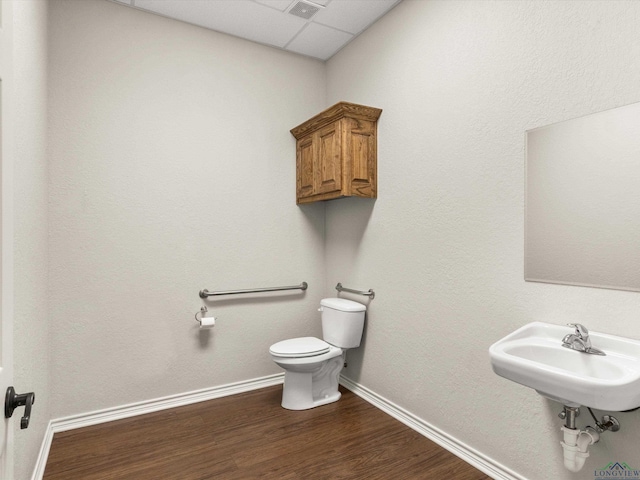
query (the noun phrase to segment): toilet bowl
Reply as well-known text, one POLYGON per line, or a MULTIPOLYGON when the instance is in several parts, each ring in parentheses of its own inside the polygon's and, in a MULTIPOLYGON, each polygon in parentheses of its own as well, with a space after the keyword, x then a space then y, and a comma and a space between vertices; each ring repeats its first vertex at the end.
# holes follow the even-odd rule
POLYGON ((272 360, 285 371, 282 401, 282 407, 291 410, 305 410, 337 401, 342 394, 338 391, 339 377, 344 364, 344 354, 347 348, 354 348, 360 345, 364 323, 365 306, 345 299, 333 298, 321 300, 323 334, 324 340, 313 337, 302 337, 284 340, 273 344, 269 350, 272 360))
POLYGON ((270 353, 273 361, 285 370, 282 404, 283 408, 294 410, 305 410, 336 401, 340 398, 341 394, 338 390, 339 374, 343 365, 343 350, 314 337, 301 337, 282 341, 271 346, 270 353), (321 352, 308 349, 311 343, 317 345, 324 344, 321 352))

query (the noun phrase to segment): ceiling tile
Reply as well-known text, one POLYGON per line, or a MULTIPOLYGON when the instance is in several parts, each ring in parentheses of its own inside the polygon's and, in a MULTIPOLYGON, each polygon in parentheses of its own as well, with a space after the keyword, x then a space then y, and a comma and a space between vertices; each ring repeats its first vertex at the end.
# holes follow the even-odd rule
POLYGON ((256 2, 278 10, 283 12, 291 5, 293 0, 255 0, 256 2))
POLYGON ((325 5, 309 21, 288 13, 289 9, 300 0, 110 0, 118 3, 249 40, 324 60, 328 59, 402 0, 304 0, 319 5, 325 5))
MULTIPOLYGON (((253 0, 256 2, 276 9, 282 11, 286 11, 291 6, 300 0, 253 0)), ((325 6, 330 0, 303 0, 313 4, 325 6)))
POLYGON ((400 1, 398 0, 332 0, 328 7, 319 11, 314 17, 312 21, 354 34, 358 34, 378 19, 400 1))
POLYGON ((250 0, 219 1, 201 0, 135 0, 136 7, 176 19, 254 41, 280 47, 284 47, 297 32, 305 25, 305 21, 297 17, 280 12, 274 9, 250 0))
POLYGON ((313 23, 309 23, 305 29, 289 44, 285 48, 291 51, 311 56, 325 60, 329 58, 353 38, 353 35, 324 26, 313 23))

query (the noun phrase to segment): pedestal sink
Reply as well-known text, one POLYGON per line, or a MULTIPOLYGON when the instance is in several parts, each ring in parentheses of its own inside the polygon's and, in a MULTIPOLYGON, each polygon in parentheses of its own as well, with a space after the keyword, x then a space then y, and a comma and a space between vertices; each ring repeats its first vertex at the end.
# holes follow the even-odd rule
POLYGON ((570 327, 537 322, 533 322, 522 327, 493 344, 489 349, 492 367, 495 373, 512 381, 534 389, 541 395, 569 406, 585 406, 607 411, 623 411, 640 407, 640 341, 602 333, 590 332, 592 346, 606 352, 604 356, 590 354, 562 347, 562 338, 574 330, 570 327))

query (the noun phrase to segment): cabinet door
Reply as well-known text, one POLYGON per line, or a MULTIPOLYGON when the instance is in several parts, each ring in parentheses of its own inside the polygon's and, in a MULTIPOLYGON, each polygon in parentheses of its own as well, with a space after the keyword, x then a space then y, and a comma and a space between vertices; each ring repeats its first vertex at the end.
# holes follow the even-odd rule
POLYGON ((314 184, 314 148, 313 135, 309 135, 297 142, 297 150, 296 154, 297 162, 297 198, 299 199, 311 196, 315 193, 314 184))
POLYGON ((376 160, 377 156, 376 147, 376 128, 374 123, 369 121, 353 119, 346 119, 345 152, 345 184, 343 188, 345 195, 351 195, 372 198, 377 198, 377 169, 376 160))
POLYGON ((325 194, 341 190, 342 182, 342 171, 341 148, 339 122, 336 122, 321 129, 314 135, 317 149, 317 159, 315 175, 315 194, 325 194))

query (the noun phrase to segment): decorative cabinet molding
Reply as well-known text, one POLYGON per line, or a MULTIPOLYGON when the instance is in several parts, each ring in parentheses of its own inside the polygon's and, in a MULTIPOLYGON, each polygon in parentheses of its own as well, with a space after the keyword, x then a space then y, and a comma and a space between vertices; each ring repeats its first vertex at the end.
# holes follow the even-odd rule
POLYGON ((340 102, 291 130, 296 140, 296 168, 297 174, 296 197, 297 204, 301 204, 350 196, 377 198, 377 121, 383 110, 345 102, 340 102))

